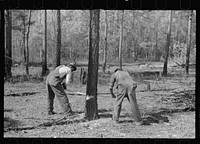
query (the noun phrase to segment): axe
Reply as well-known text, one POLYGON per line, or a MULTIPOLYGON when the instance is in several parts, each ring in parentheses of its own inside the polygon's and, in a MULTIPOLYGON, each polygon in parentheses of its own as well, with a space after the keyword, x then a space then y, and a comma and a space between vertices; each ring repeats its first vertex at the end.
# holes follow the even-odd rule
POLYGON ((77 95, 85 95, 86 96, 86 100, 93 99, 94 98, 94 96, 89 96, 89 95, 86 95, 86 93, 82 93, 82 92, 73 92, 74 91, 68 90, 68 89, 65 90, 69 91, 69 92, 66 92, 66 94, 77 94, 77 95), (69 93, 70 92, 70 93, 69 93))

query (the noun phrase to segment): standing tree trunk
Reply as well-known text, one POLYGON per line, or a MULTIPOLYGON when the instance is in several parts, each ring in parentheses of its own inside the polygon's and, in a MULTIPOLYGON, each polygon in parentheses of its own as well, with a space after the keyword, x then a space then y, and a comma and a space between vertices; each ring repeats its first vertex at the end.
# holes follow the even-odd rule
POLYGON ((48 68, 47 70, 47 12, 45 9, 44 14, 44 25, 43 29, 44 29, 43 38, 43 42, 42 57, 42 75, 40 76, 45 76, 47 72, 48 68))
POLYGON ((192 20, 193 11, 191 9, 191 14, 189 15, 188 22, 188 32, 187 41, 187 45, 186 58, 185 69, 187 76, 189 73, 189 61, 190 55, 191 41, 191 34, 192 20))
POLYGON ((105 72, 106 65, 107 59, 107 33, 108 29, 107 18, 107 12, 105 9, 105 41, 104 54, 104 60, 103 67, 102 68, 104 74, 105 72))
POLYGON ((60 10, 57 10, 57 41, 56 56, 56 61, 55 68, 60 65, 60 58, 61 44, 61 21, 60 14, 60 10))
POLYGON ((6 43, 5 58, 5 75, 4 75, 6 79, 10 79, 12 76, 11 68, 12 64, 12 28, 11 30, 12 24, 12 14, 11 10, 7 10, 5 11, 5 15, 6 21, 5 19, 6 24, 5 26, 6 32, 5 30, 6 34, 5 32, 6 36, 6 43))
POLYGON ((28 24, 27 37, 26 36, 27 40, 26 55, 26 74, 29 75, 29 46, 28 48, 29 41, 28 43, 29 37, 30 28, 31 20, 31 10, 29 10, 29 20, 28 24))
POLYGON ((72 45, 70 45, 70 59, 72 59, 72 45))
POLYGON ((158 56, 159 58, 158 53, 158 30, 156 30, 155 34, 156 32, 155 41, 156 41, 155 44, 155 50, 154 51, 155 55, 154 56, 156 61, 159 59, 158 56))
POLYGON ((26 10, 24 10, 23 24, 23 46, 24 60, 24 65, 26 62, 26 48, 25 44, 26 40, 25 34, 26 30, 26 23, 25 25, 26 19, 26 15, 25 17, 26 10))
POLYGON ((98 117, 97 98, 97 86, 98 78, 99 54, 99 24, 100 14, 100 10, 90 10, 90 24, 89 43, 89 53, 88 72, 88 79, 87 84, 86 95, 89 96, 93 97, 93 98, 86 100, 85 109, 85 116, 88 120, 97 119, 98 117))
MULTIPOLYGON (((156 60, 157 62, 158 58, 158 21, 156 17, 156 16, 154 18, 155 23, 154 24, 155 38, 155 42, 154 55, 154 60, 156 60)), ((154 15, 157 15, 156 14, 156 12, 155 10, 154 15)))
POLYGON ((165 76, 167 76, 167 67, 168 59, 169 51, 170 41, 171 33, 172 19, 172 9, 169 16, 169 23, 167 37, 165 49, 165 53, 164 64, 163 71, 162 75, 165 76))
POLYGON ((51 28, 52 26, 51 33, 52 44, 51 47, 51 54, 50 52, 51 56, 50 54, 51 60, 52 63, 51 63, 55 68, 56 64, 55 55, 56 48, 55 50, 56 45, 55 47, 56 42, 55 38, 56 40, 55 36, 56 38, 55 31, 56 33, 56 29, 55 14, 53 9, 52 12, 52 20, 51 21, 52 25, 51 28))
POLYGON ((177 29, 176 40, 177 44, 179 41, 179 27, 177 29))
MULTIPOLYGON (((44 28, 44 24, 42 16, 43 18, 42 14, 43 16, 43 11, 42 10, 40 11, 39 12, 40 23, 42 26, 42 23, 44 28)), ((42 62, 42 57, 43 53, 42 55, 43 47, 43 46, 40 46, 40 59, 42 62)), ((44 39, 43 41, 43 45, 44 45, 44 39)), ((43 30, 43 32, 44 32, 44 31, 43 30)), ((43 35, 44 37, 44 34, 43 35)))
POLYGON ((123 20, 124 14, 124 10, 122 10, 122 15, 120 29, 120 35, 119 48, 119 64, 121 71, 122 69, 122 53, 121 55, 122 51, 121 53, 123 42, 123 20))

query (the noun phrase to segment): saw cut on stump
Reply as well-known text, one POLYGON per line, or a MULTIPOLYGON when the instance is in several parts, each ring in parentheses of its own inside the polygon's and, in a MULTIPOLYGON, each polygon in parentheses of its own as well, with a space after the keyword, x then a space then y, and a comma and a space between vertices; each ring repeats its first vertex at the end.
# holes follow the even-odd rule
POLYGON ((98 117, 97 98, 97 91, 98 73, 98 69, 99 63, 98 65, 99 53, 99 24, 100 10, 90 10, 90 21, 89 40, 89 53, 88 72, 88 76, 86 93, 87 97, 86 96, 85 111, 85 115, 86 119, 91 120, 97 119, 98 117))

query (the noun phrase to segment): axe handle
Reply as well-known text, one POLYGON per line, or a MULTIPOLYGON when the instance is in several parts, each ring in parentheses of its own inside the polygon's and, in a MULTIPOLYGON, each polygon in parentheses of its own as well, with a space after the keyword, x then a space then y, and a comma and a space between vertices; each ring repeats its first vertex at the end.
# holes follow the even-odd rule
POLYGON ((78 92, 74 92, 74 94, 85 95, 86 95, 86 93, 78 92))
POLYGON ((68 91, 70 92, 66 92, 66 94, 74 94, 83 95, 87 95, 84 93, 80 92, 76 92, 68 91))
MULTIPOLYGON (((70 90, 66 90, 66 94, 73 95, 77 94, 78 95, 85 95, 86 97, 86 93, 80 92, 74 92, 70 90)), ((96 93, 99 95, 110 95, 109 91, 108 93, 96 93)))

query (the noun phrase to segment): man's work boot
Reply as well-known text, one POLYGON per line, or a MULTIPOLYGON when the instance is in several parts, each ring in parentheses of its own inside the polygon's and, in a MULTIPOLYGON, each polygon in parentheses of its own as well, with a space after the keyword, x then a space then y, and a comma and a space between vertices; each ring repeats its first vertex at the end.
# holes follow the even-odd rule
POLYGON ((119 124, 119 120, 113 120, 114 125, 115 124, 119 124))
POLYGON ((117 118, 113 115, 112 119, 115 124, 118 124, 119 123, 119 119, 117 118))
POLYGON ((50 112, 49 110, 48 115, 52 115, 57 114, 55 112, 51 111, 50 112))

